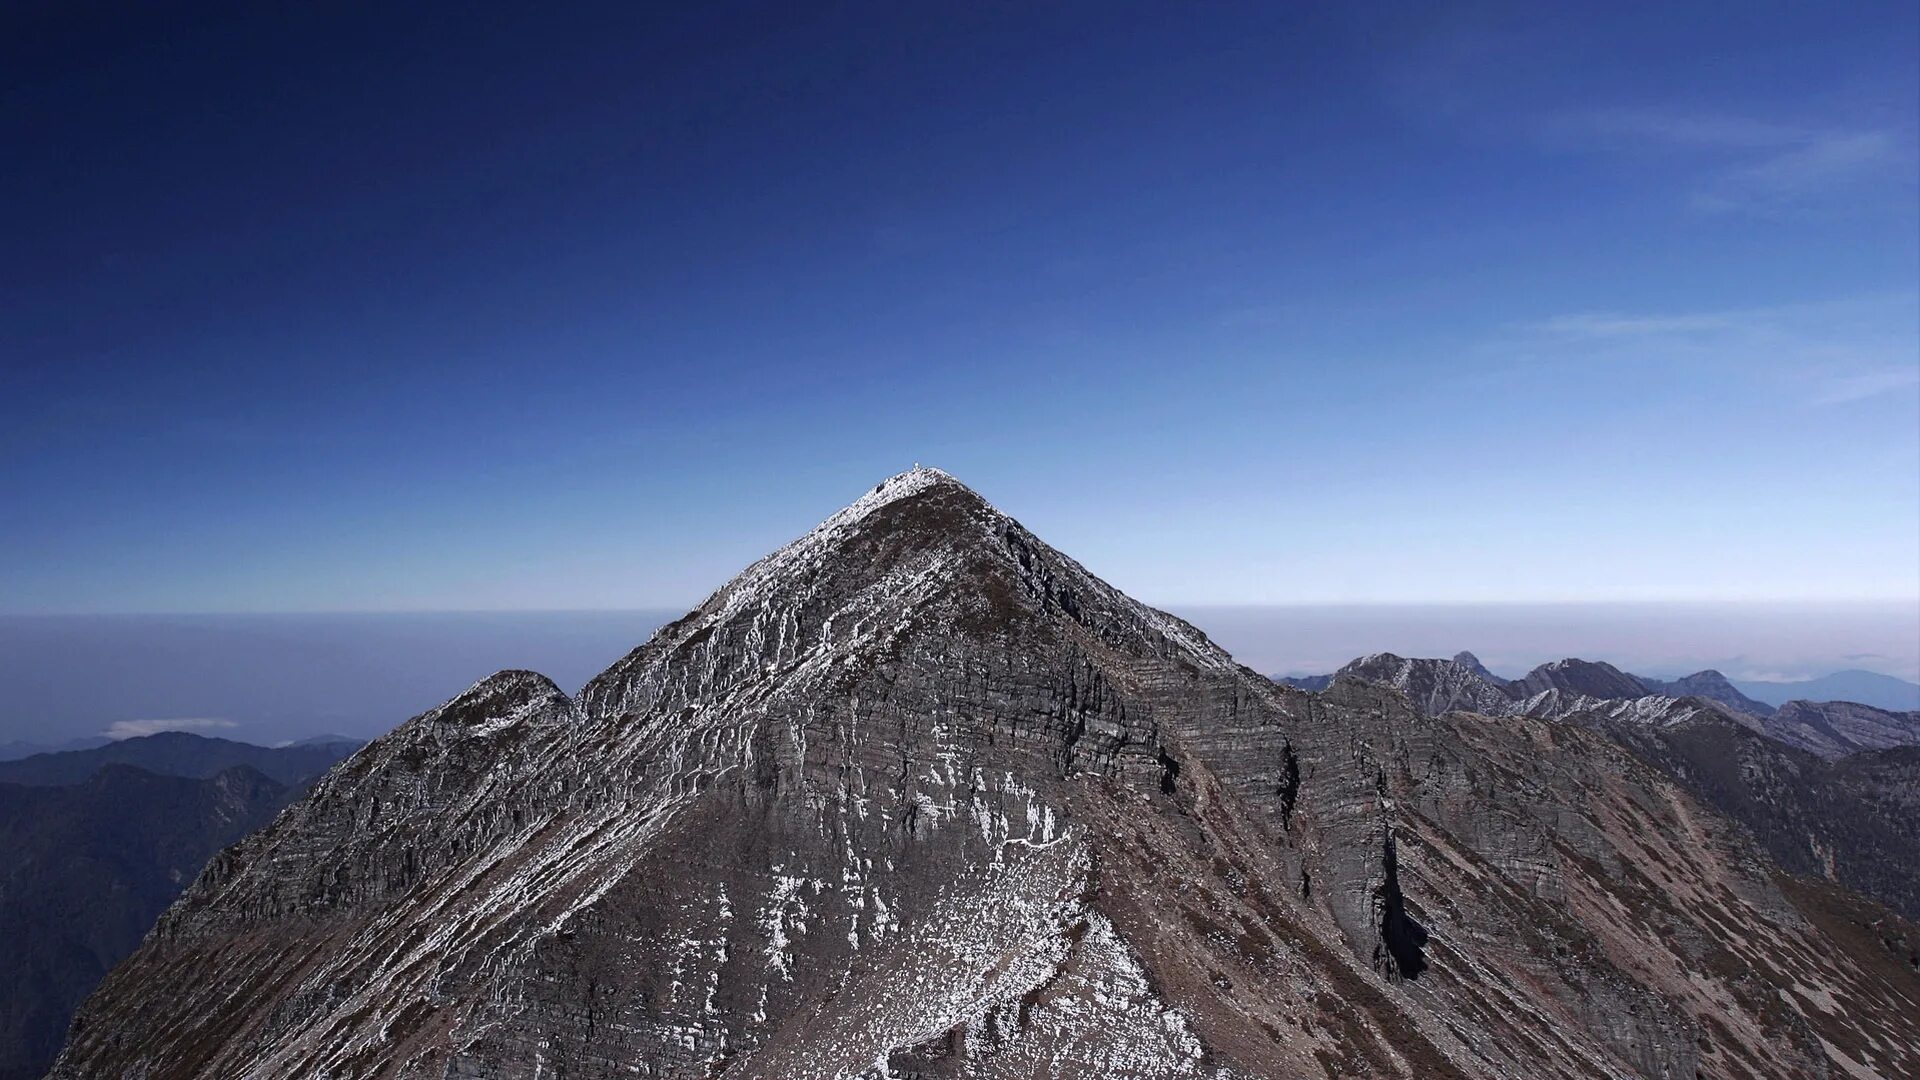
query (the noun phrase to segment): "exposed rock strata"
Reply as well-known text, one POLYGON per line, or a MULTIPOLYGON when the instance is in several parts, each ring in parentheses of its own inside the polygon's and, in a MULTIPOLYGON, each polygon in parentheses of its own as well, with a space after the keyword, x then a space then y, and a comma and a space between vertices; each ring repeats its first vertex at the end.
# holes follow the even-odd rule
POLYGON ((940 472, 898 476, 729 584, 571 697, 532 673, 503 672, 361 751, 270 827, 220 857, 82 1012, 55 1077, 982 1077, 1541 1077, 1911 1075, 1920 1072, 1920 981, 1825 898, 1807 899, 1730 823, 1603 735, 1551 718, 1422 712, 1395 690, 1344 677, 1319 695, 1284 689, 1242 668, 1187 623, 1129 600, 940 472))

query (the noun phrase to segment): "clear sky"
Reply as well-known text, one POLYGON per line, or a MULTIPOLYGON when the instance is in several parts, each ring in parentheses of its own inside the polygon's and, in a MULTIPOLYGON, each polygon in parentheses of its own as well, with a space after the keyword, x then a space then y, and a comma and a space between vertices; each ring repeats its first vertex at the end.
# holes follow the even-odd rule
POLYGON ((0 44, 0 613, 682 607, 887 475, 920 461, 946 468, 1119 586, 1159 604, 1394 602, 1905 599, 1920 596, 1919 8, 1902 3, 1653 5, 1041 4, 634 5, 160 5, 8 5, 0 44))

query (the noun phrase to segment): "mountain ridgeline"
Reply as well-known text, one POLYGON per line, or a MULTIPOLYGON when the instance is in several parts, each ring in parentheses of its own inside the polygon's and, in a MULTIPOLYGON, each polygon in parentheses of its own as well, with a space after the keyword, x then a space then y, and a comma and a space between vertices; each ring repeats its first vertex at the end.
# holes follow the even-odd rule
MULTIPOLYGON (((1911 967, 1912 925, 1880 906, 1777 865, 1747 829, 1604 730, 1604 722, 1666 724, 1676 715, 1554 684, 1525 699, 1603 702, 1587 723, 1528 709, 1463 712, 1447 704, 1482 692, 1450 671, 1411 692, 1356 676, 1305 693, 1243 669, 1192 626, 1123 596, 942 472, 897 476, 739 576, 571 696, 534 672, 504 671, 401 726, 333 770, 271 824, 218 856, 80 1011, 52 1077, 223 1077, 1085 1078, 1898 1076, 1920 1074, 1920 978, 1911 967)), ((1898 769, 1861 778, 1861 793, 1902 790, 1898 769)))
POLYGON ((288 786, 321 773, 362 744, 342 736, 277 747, 269 747, 182 732, 161 732, 150 735, 113 741, 102 746, 61 752, 41 753, 0 763, 0 782, 35 786, 79 784, 108 765, 128 765, 163 775, 206 779, 237 766, 245 766, 288 786))
POLYGON ((1682 718, 1705 710, 1746 725, 1782 743, 1832 758, 1860 751, 1920 744, 1920 712, 1888 710, 1850 701, 1789 700, 1776 707, 1747 696, 1719 671, 1705 670, 1670 682, 1629 674, 1608 663, 1569 658, 1541 665, 1514 681, 1493 676, 1469 651, 1450 659, 1406 658, 1383 652, 1358 658, 1331 675, 1281 677, 1278 682, 1301 689, 1322 691, 1343 676, 1396 687, 1429 714, 1459 709, 1497 715, 1563 716, 1599 712, 1617 716, 1682 718))

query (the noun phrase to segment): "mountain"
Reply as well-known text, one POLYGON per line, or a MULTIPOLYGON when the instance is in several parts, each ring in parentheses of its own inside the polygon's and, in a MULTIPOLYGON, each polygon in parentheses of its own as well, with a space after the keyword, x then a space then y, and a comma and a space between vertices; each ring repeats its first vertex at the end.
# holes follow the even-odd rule
POLYGON ((345 746, 355 748, 365 744, 365 740, 337 734, 321 734, 293 741, 284 745, 297 748, 312 747, 336 747, 345 746))
POLYGON ((1740 681, 1735 684, 1741 692, 1763 702, 1777 706, 1792 700, 1853 702, 1893 711, 1920 711, 1920 685, 1896 678, 1864 670, 1845 670, 1814 679, 1790 682, 1740 681))
POLYGON ((1551 690, 1602 700, 1630 699, 1647 696, 1650 690, 1636 678, 1607 663, 1568 658, 1541 665, 1509 685, 1514 697, 1525 697, 1551 690))
POLYGON ((12 761, 40 754, 89 749, 105 745, 111 741, 103 736, 68 740, 58 744, 45 744, 22 740, 13 740, 0 744, 0 762, 12 761))
POLYGON ((1700 698, 1673 698, 1647 692, 1644 687, 1633 696, 1622 693, 1621 672, 1609 665, 1569 659, 1538 667, 1522 680, 1507 681, 1493 676, 1468 652, 1450 660, 1404 657, 1382 653, 1356 659, 1325 680, 1323 688, 1344 677, 1391 688, 1403 695, 1421 713, 1435 717, 1458 710, 1492 716, 1529 716, 1544 719, 1560 719, 1575 715, 1645 724, 1675 724, 1702 712, 1723 715, 1724 707, 1700 698), (1569 688, 1583 685, 1615 696, 1592 696, 1569 688))
POLYGON ((1894 712, 1851 702, 1814 702, 1797 700, 1784 703, 1767 718, 1765 729, 1776 738, 1827 757, 1837 757, 1863 750, 1871 750, 1920 743, 1920 711, 1894 712))
MULTIPOLYGON (((1661 694, 1605 699, 1550 688, 1518 701, 1496 697, 1497 686, 1457 660, 1411 659, 1379 654, 1354 660, 1337 675, 1392 687, 1428 716, 1463 710, 1491 716, 1522 715, 1563 720, 1604 732, 1656 766, 1691 793, 1750 829, 1780 866, 1803 875, 1825 878, 1881 901, 1912 918, 1920 918, 1920 812, 1920 786, 1901 796, 1902 763, 1920 761, 1920 714, 1894 714, 1846 703, 1790 702, 1777 711, 1763 706, 1759 715, 1704 696, 1671 697, 1661 694), (1892 777, 1891 782, 1869 783, 1861 777, 1892 777)), ((1725 691, 1725 679, 1710 670, 1672 682, 1640 680, 1660 689, 1725 691)))
POLYGON ((1409 659, 1385 652, 1357 659, 1340 669, 1333 678, 1355 678, 1392 687, 1402 693, 1424 714, 1433 715, 1459 710, 1499 715, 1512 711, 1513 701, 1504 685, 1493 683, 1476 661, 1469 665, 1458 660, 1409 659))
POLYGON ((0 762, 0 783, 35 785, 63 785, 79 783, 107 765, 125 764, 163 775, 205 779, 238 765, 251 767, 283 784, 293 784, 324 771, 360 744, 351 741, 272 748, 181 732, 162 732, 151 735, 118 740, 90 749, 38 754, 14 761, 0 762))
POLYGON ((1427 716, 1461 709, 1495 716, 1506 715, 1673 724, 1710 714, 1729 718, 1781 742, 1831 759, 1864 750, 1920 744, 1920 712, 1896 713, 1847 702, 1789 702, 1777 709, 1746 697, 1720 672, 1708 670, 1670 681, 1636 677, 1603 662, 1568 659, 1540 665, 1519 680, 1506 681, 1492 675, 1468 652, 1449 660, 1408 658, 1382 653, 1356 659, 1331 676, 1297 677, 1279 680, 1283 685, 1318 692, 1343 676, 1390 687, 1406 695, 1427 716))
POLYGON ((1734 710, 1751 716, 1764 717, 1772 714, 1773 706, 1754 699, 1741 692, 1734 683, 1717 670, 1707 669, 1675 680, 1665 681, 1639 676, 1633 676, 1651 692, 1671 697, 1698 697, 1718 702, 1734 710))
POLYGON ((1395 690, 1348 676, 1317 695, 1286 689, 1239 666, 1191 625, 1125 597, 941 472, 919 469, 889 481, 741 575, 571 696, 534 672, 503 671, 375 741, 266 827, 217 857, 79 1013, 52 1077, 758 1077, 1484 1077, 1913 1075, 1920 1067, 1920 985, 1901 950, 1920 933, 1894 913, 1779 870, 1738 826, 1599 732, 1548 718, 1421 713, 1395 690))
POLYGON ((83 750, 49 753, 7 764, 0 786, 0 848, 8 853, 5 878, 0 880, 0 937, 7 962, 0 964, 0 1080, 38 1079, 51 1063, 75 1009, 112 966, 132 953, 159 914, 193 880, 214 853, 268 821, 307 781, 353 751, 357 744, 334 742, 290 753, 182 733, 165 733, 83 750))
POLYGON ((1495 675, 1485 667, 1476 655, 1468 651, 1461 651, 1452 658, 1453 663, 1483 680, 1496 686, 1505 687, 1509 684, 1508 680, 1495 675))
POLYGON ((1801 748, 1784 745, 1726 717, 1702 713, 1670 725, 1621 722, 1599 717, 1586 718, 1675 779, 1697 797, 1747 828, 1780 866, 1805 877, 1825 879, 1881 901, 1910 919, 1920 919, 1920 747, 1908 746, 1863 752, 1831 762, 1801 748))
POLYGON ((4 877, 0 877, 0 1055, 0 1080, 38 1080, 57 1054, 74 1010, 113 965, 132 953, 160 913, 200 871, 211 855, 267 821, 286 799, 287 787, 243 764, 203 779, 162 776, 123 764, 109 764, 73 787, 35 787, 0 783, 0 849, 6 852, 4 877))

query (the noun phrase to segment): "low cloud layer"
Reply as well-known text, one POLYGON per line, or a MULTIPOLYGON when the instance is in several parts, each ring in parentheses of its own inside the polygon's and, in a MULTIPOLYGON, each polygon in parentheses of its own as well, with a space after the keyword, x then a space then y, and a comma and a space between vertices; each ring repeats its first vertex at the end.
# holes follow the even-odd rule
POLYGON ((163 718, 126 720, 113 723, 102 733, 105 737, 116 740, 145 736, 168 731, 179 731, 201 733, 233 729, 238 726, 235 721, 219 718, 163 718))

